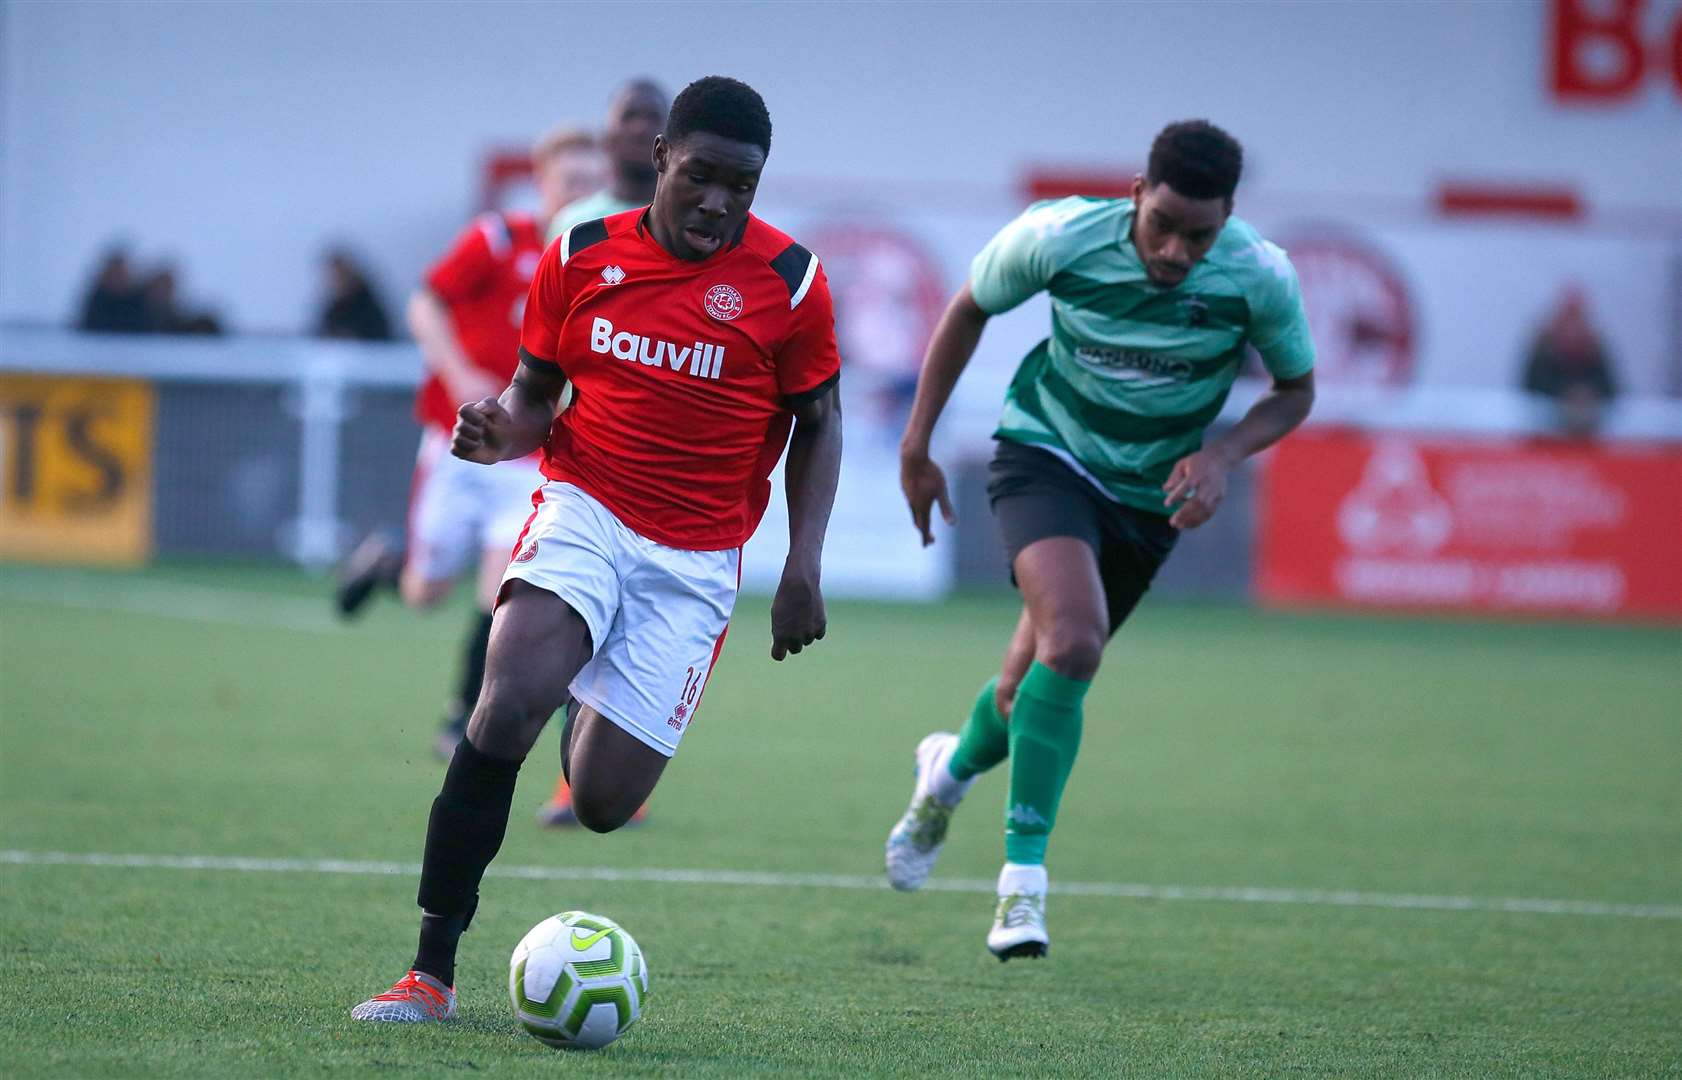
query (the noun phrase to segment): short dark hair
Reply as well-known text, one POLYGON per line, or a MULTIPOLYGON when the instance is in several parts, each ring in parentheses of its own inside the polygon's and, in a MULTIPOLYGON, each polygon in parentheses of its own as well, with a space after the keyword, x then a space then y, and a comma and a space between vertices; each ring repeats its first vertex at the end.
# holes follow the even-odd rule
POLYGON ((761 96, 746 83, 725 76, 707 76, 693 82, 682 90, 672 104, 665 132, 666 141, 675 144, 691 133, 706 132, 730 139, 757 145, 768 155, 771 143, 772 127, 767 108, 761 96))
POLYGON ((1159 133, 1151 147, 1145 181, 1150 186, 1165 182, 1182 196, 1193 199, 1220 199, 1231 200, 1242 173, 1243 155, 1241 144, 1224 130, 1205 120, 1189 120, 1170 124, 1159 133))

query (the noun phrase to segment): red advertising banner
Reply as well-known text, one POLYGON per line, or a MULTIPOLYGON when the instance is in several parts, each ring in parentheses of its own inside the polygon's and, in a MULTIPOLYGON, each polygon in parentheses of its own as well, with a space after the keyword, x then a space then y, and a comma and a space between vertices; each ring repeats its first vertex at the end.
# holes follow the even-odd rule
POLYGON ((1260 496, 1258 595, 1269 604, 1340 604, 1370 607, 1682 619, 1682 446, 1622 446, 1553 441, 1485 440, 1312 429, 1291 436, 1276 448, 1264 471, 1260 496))

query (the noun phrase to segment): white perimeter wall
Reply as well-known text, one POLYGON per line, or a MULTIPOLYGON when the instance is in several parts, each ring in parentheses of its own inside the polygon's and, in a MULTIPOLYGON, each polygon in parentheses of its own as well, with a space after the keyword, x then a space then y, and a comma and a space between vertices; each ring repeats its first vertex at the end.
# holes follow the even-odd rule
MULTIPOLYGON (((57 322, 69 318, 98 248, 113 236, 181 264, 186 295, 215 304, 234 329, 291 333, 305 326, 316 299, 318 254, 327 241, 344 238, 370 257, 392 304, 473 207, 482 155, 562 119, 595 120, 619 79, 647 72, 674 86, 712 71, 743 76, 767 96, 777 131, 767 194, 781 177, 909 181, 1007 193, 1026 162, 1135 164, 1164 121, 1206 114, 1240 135, 1251 153, 1248 197, 1311 192, 1420 200, 1442 176, 1569 182, 1599 209, 1682 211, 1682 104, 1658 81, 1636 101, 1607 108, 1560 108, 1545 94, 1545 9, 1538 3, 786 4, 98 3, 7 0, 0 8, 0 321, 57 322)), ((1649 0, 1653 25, 1672 25, 1679 0, 1649 0)))

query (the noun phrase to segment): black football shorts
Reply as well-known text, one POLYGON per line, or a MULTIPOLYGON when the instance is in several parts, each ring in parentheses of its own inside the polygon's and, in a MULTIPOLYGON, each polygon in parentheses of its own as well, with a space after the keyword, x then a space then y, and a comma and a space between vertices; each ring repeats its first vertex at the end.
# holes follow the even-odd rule
POLYGON ((1087 543, 1096 554, 1113 636, 1137 604, 1178 539, 1178 530, 1168 523, 1168 517, 1133 508, 1108 498, 1051 452, 1000 438, 989 469, 988 493, 1010 563, 1027 546, 1040 539, 1056 536, 1074 537, 1087 543))

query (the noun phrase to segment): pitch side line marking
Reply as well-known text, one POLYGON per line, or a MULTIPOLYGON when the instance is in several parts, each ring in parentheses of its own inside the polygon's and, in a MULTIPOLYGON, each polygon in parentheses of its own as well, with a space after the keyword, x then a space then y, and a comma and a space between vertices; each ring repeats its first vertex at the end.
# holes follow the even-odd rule
MULTIPOLYGON (((1093 882, 1055 882, 1051 891, 1057 895, 1172 901, 1197 901, 1512 913, 1682 920, 1682 905, 1623 903, 1573 900, 1398 894, 1334 890, 1158 885, 1093 882)), ((342 874, 368 876, 419 876, 419 864, 377 861, 96 853, 2 850, 0 864, 281 873, 342 874)), ((886 882, 875 876, 709 870, 586 868, 492 865, 487 876, 528 880, 689 884, 740 887, 863 889, 887 889, 886 882)), ((931 879, 923 889, 943 892, 992 893, 995 882, 983 879, 931 879)))

